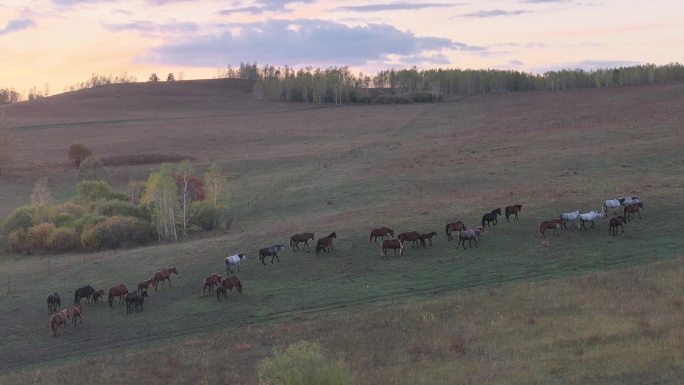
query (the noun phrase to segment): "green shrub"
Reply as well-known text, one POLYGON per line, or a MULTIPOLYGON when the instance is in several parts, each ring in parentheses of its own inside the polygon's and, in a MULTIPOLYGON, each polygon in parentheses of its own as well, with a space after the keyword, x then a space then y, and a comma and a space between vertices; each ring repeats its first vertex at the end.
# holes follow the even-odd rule
POLYGON ((78 239, 77 235, 73 229, 69 228, 58 228, 51 232, 47 239, 47 245, 46 251, 58 253, 70 251, 76 249, 78 246, 78 239))
POLYGON ((77 184, 75 201, 83 203, 101 200, 117 200, 128 201, 128 196, 124 194, 113 192, 109 184, 103 181, 83 181, 77 184))
POLYGON ((49 240, 56 228, 55 224, 44 222, 46 223, 41 223, 32 227, 28 231, 28 237, 26 247, 29 252, 40 251, 45 251, 49 250, 49 240))
POLYGON ((89 225, 94 225, 104 221, 108 218, 103 215, 95 213, 87 213, 81 217, 76 219, 70 223, 66 224, 65 227, 67 226, 73 228, 77 234, 82 233, 85 227, 89 225))
POLYGON ((17 230, 26 230, 34 225, 35 208, 31 206, 20 206, 13 211, 5 220, 2 224, 2 229, 4 233, 8 234, 13 232, 17 230))
POLYGON ((15 252, 22 253, 28 252, 27 246, 29 237, 28 236, 28 230, 24 229, 19 229, 12 231, 9 235, 7 242, 10 249, 15 252))
POLYGON ((211 230, 226 225, 228 218, 226 206, 221 206, 215 207, 212 202, 206 201, 196 201, 191 204, 190 211, 193 215, 189 223, 197 226, 204 230, 211 230))
POLYGON ((143 244, 147 242, 151 239, 151 229, 148 223, 138 218, 123 216, 113 216, 102 222, 92 225, 85 226, 81 235, 81 243, 86 247, 95 249, 116 248, 143 244))
POLYGON ((107 200, 105 201, 98 201, 93 204, 93 212, 109 217, 116 216, 116 215, 134 217, 147 220, 147 213, 145 207, 140 205, 135 205, 127 201, 117 200, 107 200))
POLYGON ((277 351, 273 357, 264 359, 259 366, 259 383, 266 385, 344 385, 353 384, 353 374, 342 360, 334 361, 326 357, 320 345, 312 342, 302 341, 290 346, 283 351, 277 351))

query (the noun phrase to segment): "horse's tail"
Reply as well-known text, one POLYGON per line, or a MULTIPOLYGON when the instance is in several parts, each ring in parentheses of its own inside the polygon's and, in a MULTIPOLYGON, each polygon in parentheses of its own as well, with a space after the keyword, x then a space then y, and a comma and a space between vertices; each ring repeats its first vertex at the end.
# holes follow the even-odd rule
POLYGON ((486 219, 487 217, 485 214, 482 218, 481 225, 484 227, 486 223, 486 219))
POLYGON ((541 222, 539 228, 539 232, 541 237, 542 236, 543 238, 544 231, 543 233, 543 228, 544 224, 545 223, 541 222))
POLYGON ((74 303, 75 305, 78 301, 79 302, 78 290, 76 290, 74 294, 74 303))
POLYGON ((370 245, 373 235, 373 231, 372 230, 369 236, 368 245, 370 245))
POLYGON ((450 231, 449 233, 450 224, 447 224, 445 230, 447 238, 450 238, 450 231))
POLYGON ((290 244, 291 251, 294 251, 294 237, 293 235, 290 239, 289 246, 290 244))

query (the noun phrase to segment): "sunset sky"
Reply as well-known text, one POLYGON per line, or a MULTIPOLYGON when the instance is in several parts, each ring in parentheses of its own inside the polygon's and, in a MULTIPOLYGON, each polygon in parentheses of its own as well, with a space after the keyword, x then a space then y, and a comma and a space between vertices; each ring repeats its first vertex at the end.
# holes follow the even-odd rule
POLYGON ((14 88, 25 96, 32 86, 55 95, 70 85, 86 80, 91 73, 118 75, 124 71, 144 82, 153 71, 163 78, 170 72, 185 79, 215 78, 218 69, 248 61, 262 64, 301 66, 349 66, 356 71, 371 73, 380 69, 412 67, 426 68, 443 67, 512 69, 538 73, 551 69, 608 67, 646 63, 684 62, 684 2, 678 0, 629 1, 605 0, 529 0, 509 1, 427 0, 423 1, 233 0, 0 0, 0 88, 14 88))

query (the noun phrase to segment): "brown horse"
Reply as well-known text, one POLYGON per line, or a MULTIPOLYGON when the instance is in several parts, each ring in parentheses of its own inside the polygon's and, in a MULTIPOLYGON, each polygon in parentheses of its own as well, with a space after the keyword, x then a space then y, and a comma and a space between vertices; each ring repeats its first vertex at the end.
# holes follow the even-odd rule
POLYGON ((467 228, 463 222, 459 221, 451 223, 450 223, 446 225, 446 233, 448 241, 452 240, 453 239, 452 232, 459 232, 465 230, 467 230, 467 228))
POLYGON ((618 217, 611 218, 609 222, 609 235, 617 236, 617 228, 620 227, 622 231, 622 233, 624 233, 624 229, 623 224, 627 222, 626 221, 625 218, 621 216, 616 216, 618 217))
POLYGON ((66 328, 66 322, 69 318, 69 314, 67 309, 64 309, 52 315, 49 320, 49 326, 54 337, 57 337, 57 333, 60 326, 64 324, 66 328))
POLYGON ((424 240, 418 232, 414 231, 410 232, 408 232, 399 234, 397 238, 398 239, 403 243, 408 241, 413 243, 412 244, 412 248, 416 247, 416 246, 420 247, 421 246, 425 248, 425 244, 424 240))
POLYGON ((124 296, 128 293, 128 289, 122 284, 118 284, 120 285, 112 287, 109 289, 108 296, 108 302, 111 309, 114 297, 119 297, 119 303, 121 306, 124 296))
POLYGON ((82 325, 82 307, 80 303, 79 302, 76 306, 71 309, 70 310, 70 314, 74 327, 76 324, 76 318, 77 320, 77 317, 82 325))
POLYGON ((298 244, 300 243, 304 243, 302 250, 305 248, 310 250, 310 248, 308 244, 308 240, 314 240, 314 233, 300 233, 302 234, 297 234, 293 235, 290 239, 290 247, 293 252, 295 249, 299 250, 299 248, 298 244))
POLYGON ((100 300, 102 299, 104 292, 104 290, 100 289, 93 294, 92 299, 94 303, 97 303, 99 299, 100 300))
POLYGON ((320 251, 324 251, 329 252, 334 249, 332 241, 337 238, 336 237, 336 233, 334 232, 327 236, 318 239, 316 247, 316 254, 318 255, 320 251))
POLYGON ((432 246, 433 245, 432 240, 433 237, 437 236, 437 233, 433 231, 434 232, 432 232, 425 234, 421 234, 421 238, 423 238, 423 243, 426 238, 429 242, 430 246, 432 246))
POLYGON ((373 229, 371 230, 369 238, 368 245, 370 245, 372 239, 376 244, 377 242, 377 237, 381 237, 381 242, 386 237, 393 237, 395 232, 391 229, 387 227, 380 227, 382 228, 373 229))
POLYGON ((640 209, 644 208, 642 202, 637 202, 632 204, 626 205, 625 206, 623 210, 623 217, 626 223, 629 220, 635 212, 639 217, 641 219, 640 209))
POLYGON ((154 285, 155 281, 155 278, 153 277, 139 283, 137 287, 137 291, 140 293, 147 290, 147 288, 148 288, 154 285))
POLYGON ((561 227, 563 222, 561 219, 554 219, 552 220, 546 221, 542 221, 540 224, 539 231, 542 238, 545 238, 545 231, 548 230, 553 230, 553 234, 557 236, 559 235, 558 231, 561 227))
POLYGON ((178 277, 179 275, 175 266, 172 266, 172 267, 159 271, 154 274, 154 279, 153 283, 156 291, 158 290, 158 284, 161 280, 163 288, 164 286, 165 280, 168 280, 171 288, 171 282, 170 277, 171 273, 175 273, 178 277))
POLYGON ((221 276, 217 273, 212 273, 209 277, 205 278, 204 283, 202 295, 203 296, 205 295, 207 288, 209 289, 209 293, 211 293, 213 289, 214 285, 219 286, 221 286, 221 280, 222 282, 221 276))
POLYGON ((522 209, 522 205, 518 204, 515 205, 507 206, 506 205, 505 211, 505 215, 508 222, 510 222, 510 216, 514 215, 514 220, 517 221, 518 219, 518 214, 522 209))
POLYGON ((227 298, 227 291, 230 290, 231 292, 234 287, 239 294, 243 293, 242 292, 242 286, 241 281, 234 275, 227 278, 222 282, 220 287, 218 287, 216 292, 217 294, 217 300, 220 301, 222 296, 223 298, 227 298))
POLYGON ((398 239, 389 239, 387 240, 382 240, 381 245, 381 249, 382 253, 381 256, 386 257, 386 254, 387 250, 392 250, 394 255, 396 256, 396 253, 398 249, 399 251, 399 255, 403 255, 403 242, 398 239))

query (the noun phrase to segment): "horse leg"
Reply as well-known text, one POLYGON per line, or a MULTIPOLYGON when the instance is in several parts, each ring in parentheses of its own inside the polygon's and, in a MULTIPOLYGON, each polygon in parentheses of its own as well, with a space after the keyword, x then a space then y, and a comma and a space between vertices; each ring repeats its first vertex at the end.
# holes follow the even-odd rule
POLYGON ((168 279, 170 286, 171 287, 172 287, 171 283, 170 276, 166 279, 168 279))

